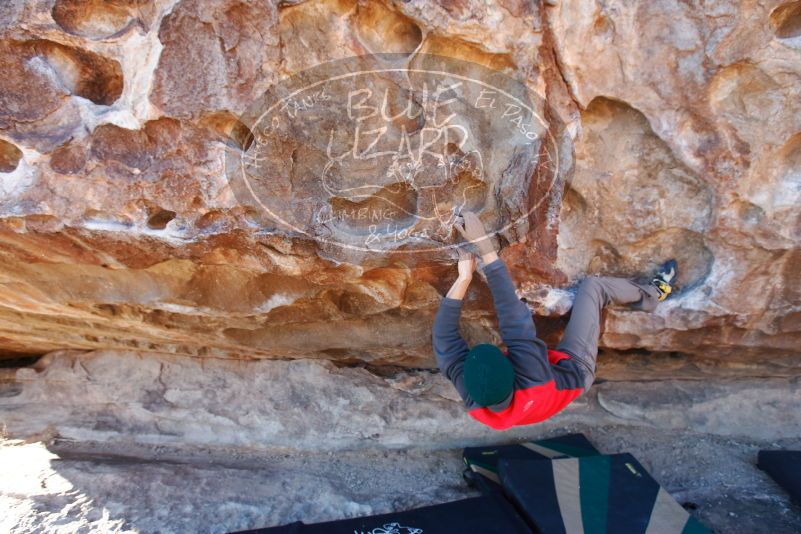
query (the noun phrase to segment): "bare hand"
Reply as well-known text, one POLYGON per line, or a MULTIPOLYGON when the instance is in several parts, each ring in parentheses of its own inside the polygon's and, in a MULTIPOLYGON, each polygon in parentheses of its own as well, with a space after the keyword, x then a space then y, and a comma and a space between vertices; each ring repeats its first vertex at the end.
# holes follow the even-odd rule
POLYGON ((466 279, 471 279, 477 265, 477 259, 475 255, 459 247, 458 252, 459 256, 458 267, 459 278, 466 279))

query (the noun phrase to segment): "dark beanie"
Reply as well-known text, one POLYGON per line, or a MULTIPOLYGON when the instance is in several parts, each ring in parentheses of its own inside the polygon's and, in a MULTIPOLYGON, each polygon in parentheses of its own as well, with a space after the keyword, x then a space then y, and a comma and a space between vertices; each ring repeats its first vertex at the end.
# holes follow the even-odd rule
POLYGON ((470 397, 479 405, 484 407, 493 405, 505 400, 513 390, 514 371, 509 360, 496 345, 489 344, 480 344, 473 347, 467 355, 463 369, 464 384, 470 397))

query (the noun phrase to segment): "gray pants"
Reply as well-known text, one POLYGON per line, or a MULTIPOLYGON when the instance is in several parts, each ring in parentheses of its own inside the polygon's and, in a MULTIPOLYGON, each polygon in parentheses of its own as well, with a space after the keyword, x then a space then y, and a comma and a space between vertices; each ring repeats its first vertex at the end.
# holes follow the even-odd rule
POLYGON ((580 364, 579 367, 584 375, 585 392, 594 382, 601 322, 601 313, 604 307, 609 304, 628 305, 635 309, 652 312, 658 303, 658 291, 652 284, 639 284, 626 279, 594 276, 585 279, 580 285, 573 306, 571 316, 557 350, 570 354, 580 364))

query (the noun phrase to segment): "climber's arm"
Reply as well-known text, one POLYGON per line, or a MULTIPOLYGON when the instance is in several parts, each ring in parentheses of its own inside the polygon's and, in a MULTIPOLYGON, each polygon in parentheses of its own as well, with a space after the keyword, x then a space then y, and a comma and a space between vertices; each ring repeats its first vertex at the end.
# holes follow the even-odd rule
POLYGON ((461 274, 454 283, 446 295, 446 298, 453 300, 457 300, 461 302, 464 297, 466 293, 470 283, 472 280, 472 276, 464 277, 461 274))
POLYGON ((464 228, 457 223, 455 227, 467 241, 477 248, 485 266, 483 270, 493 298, 503 341, 509 349, 509 355, 517 367, 530 364, 524 358, 518 362, 518 358, 533 354, 538 363, 547 362, 547 347, 536 335, 535 327, 528 307, 518 299, 509 273, 504 263, 498 258, 495 247, 479 217, 472 212, 466 211, 462 213, 464 228))
POLYGON ((442 301, 434 321, 432 336, 432 343, 437 363, 441 371, 453 384, 463 399, 467 399, 467 394, 463 384, 463 378, 462 374, 464 361, 469 349, 459 331, 459 321, 463 300, 472 279, 472 275, 476 265, 476 260, 473 255, 460 251, 459 275, 454 283, 442 301))
POLYGON ((547 346, 536 335, 536 331, 529 307, 517 297, 514 285, 506 265, 493 252, 492 256, 486 255, 481 257, 485 264, 483 271, 492 295, 495 308, 503 341, 509 349, 511 354, 518 353, 521 349, 525 352, 533 352, 542 357, 543 361, 547 360, 547 346))
POLYGON ((434 322, 432 338, 432 344, 438 366, 443 374, 454 383, 458 391, 462 382, 461 377, 464 361, 469 349, 459 331, 459 319, 461 314, 462 300, 445 296, 441 303, 434 322))
POLYGON ((532 340, 536 339, 536 333, 530 310, 517 296, 514 285, 509 272, 504 262, 495 255, 495 260, 485 264, 483 271, 489 288, 491 292, 502 337, 504 344, 517 339, 532 340))

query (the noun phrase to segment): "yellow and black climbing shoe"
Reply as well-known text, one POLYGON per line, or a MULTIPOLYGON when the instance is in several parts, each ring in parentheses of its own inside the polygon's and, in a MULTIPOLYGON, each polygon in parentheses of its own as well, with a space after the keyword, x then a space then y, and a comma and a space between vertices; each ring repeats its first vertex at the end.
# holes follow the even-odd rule
POLYGON ((653 278, 652 283, 656 288, 659 294, 658 301, 664 301, 673 291, 678 272, 677 261, 672 259, 667 261, 658 269, 653 278))

